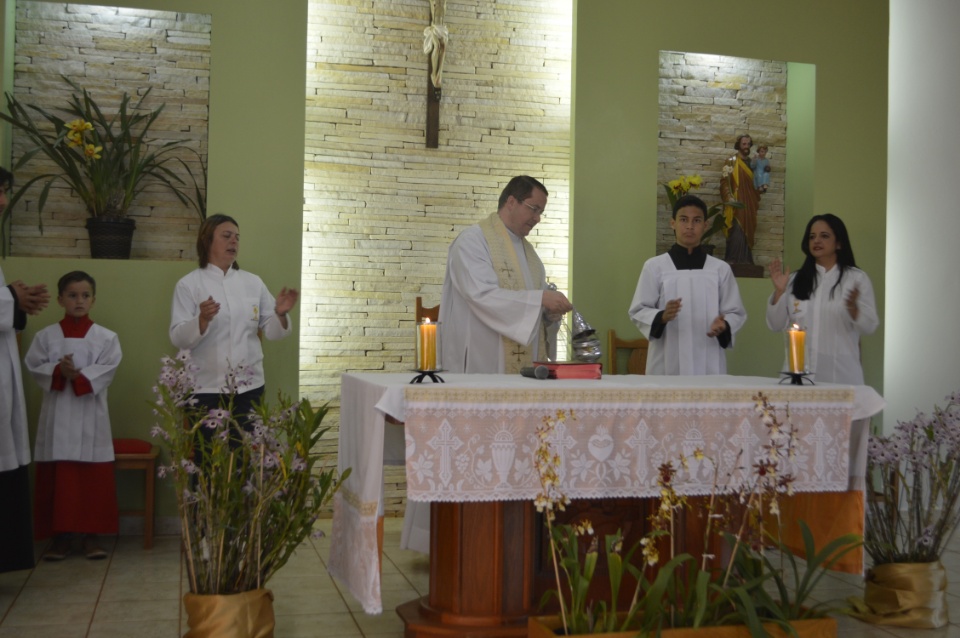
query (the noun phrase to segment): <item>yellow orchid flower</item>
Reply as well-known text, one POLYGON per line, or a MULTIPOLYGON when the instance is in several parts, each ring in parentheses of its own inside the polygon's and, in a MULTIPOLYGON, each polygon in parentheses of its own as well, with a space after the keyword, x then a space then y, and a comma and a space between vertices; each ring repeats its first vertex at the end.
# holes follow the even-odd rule
POLYGON ((82 134, 78 131, 71 131, 66 137, 68 141, 70 146, 82 146, 83 142, 82 134))
POLYGON ((72 133, 76 133, 82 136, 83 132, 93 130, 93 127, 91 123, 82 119, 77 119, 65 124, 66 128, 70 129, 72 133))
POLYGON ((88 160, 94 160, 102 158, 100 154, 104 148, 101 146, 95 146, 89 143, 85 145, 84 152, 85 155, 88 160))

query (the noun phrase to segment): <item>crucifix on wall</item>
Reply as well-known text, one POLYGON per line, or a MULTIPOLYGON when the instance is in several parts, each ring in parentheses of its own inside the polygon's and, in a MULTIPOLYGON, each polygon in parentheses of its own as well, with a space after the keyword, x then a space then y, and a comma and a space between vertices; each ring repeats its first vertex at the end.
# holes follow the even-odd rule
POLYGON ((442 69, 447 41, 449 37, 449 33, 443 22, 446 5, 446 0, 430 0, 431 24, 424 31, 424 42, 423 47, 424 53, 428 55, 427 96, 426 141, 427 148, 438 148, 439 130, 439 110, 441 95, 442 69))

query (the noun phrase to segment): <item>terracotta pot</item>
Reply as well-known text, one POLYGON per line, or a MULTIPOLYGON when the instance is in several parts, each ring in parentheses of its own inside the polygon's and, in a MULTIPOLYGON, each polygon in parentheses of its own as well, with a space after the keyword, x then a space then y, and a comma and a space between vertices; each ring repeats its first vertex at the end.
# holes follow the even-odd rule
POLYGON ((273 638, 275 623, 273 608, 273 593, 267 589, 258 589, 252 591, 229 595, 208 595, 188 593, 183 596, 189 630, 183 638, 273 638))
MULTIPOLYGON (((663 629, 659 635, 663 638, 752 638, 749 630, 744 626, 734 625, 730 626, 714 626, 695 629, 689 628, 663 629)), ((819 619, 799 620, 791 623, 798 636, 802 638, 837 638, 837 624, 834 618, 817 618, 819 619)), ((535 617, 531 616, 528 620, 528 638, 556 638, 558 627, 562 635, 562 625, 559 616, 547 616, 535 617)), ((600 634, 604 638, 636 638, 638 634, 634 631, 600 634)), ((789 635, 775 625, 764 624, 764 628, 770 635, 778 638, 789 635)))

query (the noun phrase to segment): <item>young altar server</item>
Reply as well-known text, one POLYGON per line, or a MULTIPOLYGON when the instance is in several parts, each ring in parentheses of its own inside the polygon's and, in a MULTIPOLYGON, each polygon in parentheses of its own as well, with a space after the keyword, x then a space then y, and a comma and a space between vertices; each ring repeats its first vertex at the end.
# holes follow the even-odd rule
POLYGON ((94 279, 83 271, 72 271, 58 281, 58 303, 66 310, 63 320, 37 333, 26 356, 25 365, 44 392, 38 426, 34 455, 36 463, 35 511, 35 537, 41 539, 54 536, 54 543, 44 556, 45 560, 61 560, 69 554, 74 535, 82 535, 83 552, 88 559, 102 559, 108 554, 96 544, 96 534, 117 534, 118 514, 114 473, 114 455, 108 410, 107 389, 121 360, 121 351, 117 334, 92 322, 88 314, 95 302, 96 286, 94 279))
POLYGON ((629 312, 630 318, 650 342, 646 374, 692 375, 724 374, 726 370, 724 350, 733 346, 734 336, 747 319, 735 278, 728 264, 705 253, 699 244, 705 231, 706 205, 697 196, 687 195, 678 199, 673 208, 671 226, 676 236, 676 242, 667 253, 647 260, 643 267, 629 312))

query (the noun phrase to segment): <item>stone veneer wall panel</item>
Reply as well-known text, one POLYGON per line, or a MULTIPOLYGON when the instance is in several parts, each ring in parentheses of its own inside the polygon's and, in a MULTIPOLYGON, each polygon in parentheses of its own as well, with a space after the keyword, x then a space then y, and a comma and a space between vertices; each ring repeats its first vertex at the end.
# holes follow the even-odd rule
MULTIPOLYGON (((783 252, 784 202, 787 126, 786 100, 787 66, 785 62, 757 60, 715 55, 660 51, 660 130, 657 180, 662 184, 683 175, 700 174, 704 180, 702 187, 691 192, 701 197, 709 207, 720 201, 719 188, 721 173, 725 160, 735 154, 734 142, 741 133, 752 135, 755 150, 760 143, 769 146, 768 158, 771 165, 771 182, 768 191, 761 197, 754 251, 755 263, 766 266, 783 252)), ((676 240, 670 225, 671 213, 666 195, 661 187, 658 191, 657 254, 665 253, 676 240)), ((715 255, 722 258, 725 244, 721 233, 709 238, 716 247, 715 255)))
MULTIPOLYGON (((164 111, 150 129, 156 146, 171 140, 188 142, 206 162, 211 44, 211 21, 208 15, 113 7, 22 0, 17 3, 14 94, 23 104, 35 104, 69 120, 59 109, 66 104, 73 89, 60 78, 65 75, 90 94, 108 117, 116 111, 124 91, 131 95, 133 105, 148 88, 152 90, 142 106, 150 110, 165 103, 164 111)), ((41 188, 35 184, 12 215, 12 255, 21 256, 89 257, 89 242, 84 225, 88 215, 82 203, 63 182, 57 181, 50 192, 42 217, 43 233, 38 228, 36 207, 41 188)), ((131 257, 147 259, 196 259, 195 242, 200 219, 194 209, 185 207, 167 190, 154 184, 142 192, 128 213, 137 223, 131 257)), ((55 165, 38 155, 16 173, 19 184, 48 170, 56 171, 55 165)), ((33 145, 14 129, 12 138, 14 161, 33 145)), ((192 153, 180 153, 182 157, 202 184, 200 164, 192 153)), ((185 193, 193 195, 193 181, 174 163, 169 167, 186 181, 185 193)))
MULTIPOLYGON (((311 2, 308 40, 301 348, 301 395, 315 401, 338 400, 340 375, 344 371, 407 371, 413 367, 413 326, 415 298, 422 295, 426 306, 439 303, 448 246, 460 231, 495 210, 499 193, 513 175, 529 174, 542 180, 550 192, 547 214, 530 238, 544 261, 549 279, 568 291, 568 266, 572 4, 570 0, 448 0, 445 19, 450 35, 444 68, 438 149, 425 149, 427 61, 422 49, 423 31, 429 24, 429 0, 352 0, 339 2, 311 2)), ((384 506, 390 514, 401 510, 404 481, 402 468, 387 471, 384 506)), ((336 435, 323 440, 328 463, 336 462, 336 435)))

